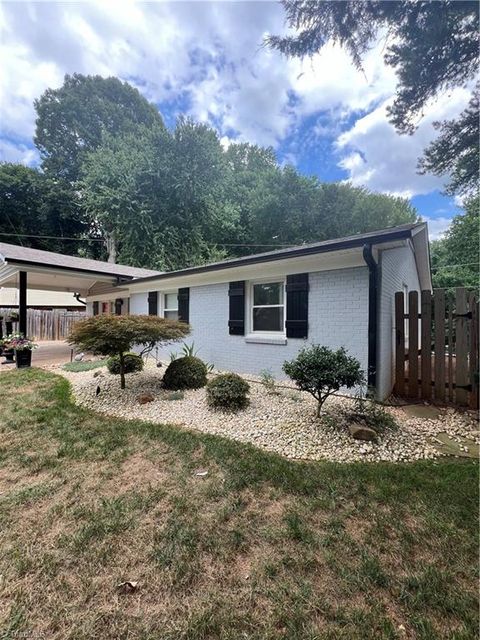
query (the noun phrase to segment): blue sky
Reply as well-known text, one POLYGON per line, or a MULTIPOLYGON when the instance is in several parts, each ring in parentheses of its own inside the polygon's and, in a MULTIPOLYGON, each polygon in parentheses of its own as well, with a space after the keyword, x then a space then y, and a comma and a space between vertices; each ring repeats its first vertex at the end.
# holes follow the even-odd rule
POLYGON ((267 33, 286 33, 283 8, 277 2, 171 2, 141 3, 105 0, 94 2, 3 2, 0 9, 0 46, 2 65, 0 76, 0 159, 34 165, 39 161, 32 143, 35 117, 32 101, 48 87, 59 87, 66 73, 114 75, 132 83, 151 101, 157 104, 168 126, 182 113, 215 126, 224 145, 236 140, 274 147, 280 162, 294 164, 301 173, 317 175, 323 181, 347 180, 375 191, 408 197, 429 223, 431 237, 439 237, 459 210, 454 200, 441 195, 443 180, 433 176, 421 176, 416 173, 417 157, 435 134, 432 122, 456 116, 468 104, 469 90, 458 88, 427 106, 414 136, 399 136, 387 120, 386 108, 395 93, 395 73, 383 64, 381 41, 366 56, 363 73, 357 72, 342 49, 326 46, 319 55, 305 61, 289 60, 261 45, 267 33))

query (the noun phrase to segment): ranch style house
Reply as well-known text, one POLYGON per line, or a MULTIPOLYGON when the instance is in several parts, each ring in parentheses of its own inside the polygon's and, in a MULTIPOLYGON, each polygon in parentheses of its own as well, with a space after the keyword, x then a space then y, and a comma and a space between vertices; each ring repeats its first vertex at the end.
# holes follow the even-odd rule
MULTIPOLYGON (((316 343, 333 348, 344 347, 359 360, 378 399, 385 399, 392 391, 395 365, 394 304, 395 292, 432 290, 427 224, 411 223, 378 231, 272 251, 169 272, 160 272, 75 257, 0 243, 0 286, 19 286, 20 331, 26 324, 26 289, 35 289, 72 292, 85 300, 88 314, 149 314, 182 320, 192 325, 189 340, 194 341, 200 357, 220 370, 257 374, 266 369, 283 378, 282 367, 285 360, 292 359, 305 344, 316 343)), ((168 351, 160 351, 160 357, 168 359, 168 351)))

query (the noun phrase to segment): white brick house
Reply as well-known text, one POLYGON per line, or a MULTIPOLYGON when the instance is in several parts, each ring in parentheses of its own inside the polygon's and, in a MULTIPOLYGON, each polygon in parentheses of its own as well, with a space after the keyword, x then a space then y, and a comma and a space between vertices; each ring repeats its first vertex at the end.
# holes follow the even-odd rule
MULTIPOLYGON (((187 343, 194 341, 201 357, 219 369, 256 374, 268 368, 280 378, 284 361, 293 357, 305 344, 316 343, 334 348, 343 346, 359 360, 379 399, 387 397, 392 390, 394 366, 394 295, 396 291, 431 290, 431 283, 427 224, 418 223, 337 239, 289 248, 166 273, 92 260, 8 244, 0 242, 0 286, 18 288, 19 331, 27 333, 28 290, 70 292, 76 300, 85 300, 88 314, 153 314, 188 321, 193 329, 187 343)), ((170 349, 159 355, 168 359, 170 349)))
MULTIPOLYGON (((308 343, 316 343, 335 348, 343 346, 359 360, 379 398, 386 398, 392 390, 394 363, 394 292, 431 289, 427 224, 419 223, 333 240, 306 245, 130 280, 115 291, 115 287, 97 293, 92 289, 87 296, 87 312, 94 313, 115 309, 115 300, 122 299, 118 308, 133 314, 154 314, 188 321, 193 329, 187 343, 194 342, 200 356, 218 369, 257 374, 268 368, 278 377, 282 377, 282 365, 308 343)), ((160 356, 167 360, 172 347, 160 356)))

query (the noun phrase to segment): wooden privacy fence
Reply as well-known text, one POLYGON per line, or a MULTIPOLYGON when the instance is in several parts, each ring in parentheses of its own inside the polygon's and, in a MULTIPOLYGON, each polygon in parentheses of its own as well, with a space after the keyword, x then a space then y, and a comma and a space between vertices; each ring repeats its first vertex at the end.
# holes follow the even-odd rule
MULTIPOLYGON (((67 337, 74 322, 85 317, 85 313, 79 311, 69 312, 64 309, 43 310, 35 309, 27 309, 27 336, 32 339, 37 340, 63 340, 67 337)), ((7 316, 12 310, 10 309, 0 309, 0 315, 7 316)), ((18 322, 13 323, 13 332, 18 331, 18 322)), ((6 335, 6 326, 3 322, 3 335, 6 335)))
POLYGON ((413 291, 408 294, 408 306, 403 292, 396 292, 395 297, 395 336, 396 348, 395 393, 400 396, 430 401, 451 402, 476 409, 479 401, 479 384, 478 380, 479 362, 479 308, 476 294, 468 291, 464 288, 457 288, 453 296, 447 296, 444 289, 435 290, 434 295, 429 291, 422 291, 419 298, 418 292, 413 291))

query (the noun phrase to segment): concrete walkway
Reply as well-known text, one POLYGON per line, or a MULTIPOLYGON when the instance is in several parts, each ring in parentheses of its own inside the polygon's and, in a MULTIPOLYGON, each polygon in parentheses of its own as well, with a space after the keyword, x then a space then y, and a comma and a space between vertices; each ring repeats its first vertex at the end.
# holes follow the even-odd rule
MULTIPOLYGON (((48 368, 52 366, 63 364, 70 362, 71 356, 71 351, 72 347, 65 342, 61 341, 44 341, 36 343, 40 346, 32 352, 32 366, 44 368, 48 368)), ((3 364, 4 358, 1 356, 0 372, 8 371, 15 367, 15 364, 3 364)))

